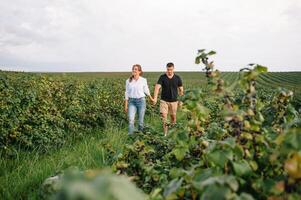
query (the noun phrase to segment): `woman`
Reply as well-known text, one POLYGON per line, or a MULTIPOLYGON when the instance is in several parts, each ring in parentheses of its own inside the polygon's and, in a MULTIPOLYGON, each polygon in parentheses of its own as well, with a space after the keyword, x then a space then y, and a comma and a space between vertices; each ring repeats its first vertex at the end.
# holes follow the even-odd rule
POLYGON ((145 112, 146 108, 146 102, 145 98, 146 94, 153 102, 153 98, 150 94, 149 88, 147 82, 147 80, 141 76, 143 72, 141 67, 139 64, 135 64, 132 68, 132 74, 129 79, 126 80, 125 102, 125 112, 127 112, 128 113, 129 123, 128 133, 131 134, 134 132, 134 124, 136 111, 138 113, 138 117, 139 121, 138 128, 139 131, 143 131, 144 119, 145 112))

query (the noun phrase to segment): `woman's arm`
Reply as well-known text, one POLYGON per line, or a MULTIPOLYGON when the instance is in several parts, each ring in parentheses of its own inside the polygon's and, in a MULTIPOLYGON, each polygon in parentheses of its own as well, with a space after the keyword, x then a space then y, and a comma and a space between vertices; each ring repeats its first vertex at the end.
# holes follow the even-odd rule
POLYGON ((126 85, 125 96, 125 101, 124 110, 127 114, 128 108, 128 100, 129 96, 128 91, 128 81, 126 81, 126 85))
POLYGON ((128 100, 125 100, 124 110, 127 114, 128 110, 128 100))
POLYGON ((152 102, 154 102, 154 98, 150 95, 148 95, 148 96, 152 102))
POLYGON ((150 95, 150 91, 147 83, 147 80, 146 80, 144 85, 143 88, 145 94, 149 97, 152 102, 154 101, 153 97, 150 95))

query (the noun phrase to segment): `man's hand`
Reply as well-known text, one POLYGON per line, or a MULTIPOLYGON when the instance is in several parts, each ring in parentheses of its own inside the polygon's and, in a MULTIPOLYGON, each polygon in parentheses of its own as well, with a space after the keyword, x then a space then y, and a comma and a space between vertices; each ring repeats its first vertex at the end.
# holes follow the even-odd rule
POLYGON ((153 101, 153 105, 156 105, 157 101, 157 98, 154 98, 153 101))
POLYGON ((179 109, 182 109, 183 103, 182 101, 178 101, 178 105, 179 109))
POLYGON ((179 92, 179 96, 183 96, 184 94, 184 90, 183 86, 182 86, 178 88, 179 92))
POLYGON ((159 92, 159 91, 161 87, 161 85, 160 84, 156 84, 155 86, 154 95, 154 99, 153 97, 154 101, 153 99, 153 105, 156 105, 159 92))
POLYGON ((128 110, 128 108, 129 107, 125 106, 124 110, 127 114, 128 110))

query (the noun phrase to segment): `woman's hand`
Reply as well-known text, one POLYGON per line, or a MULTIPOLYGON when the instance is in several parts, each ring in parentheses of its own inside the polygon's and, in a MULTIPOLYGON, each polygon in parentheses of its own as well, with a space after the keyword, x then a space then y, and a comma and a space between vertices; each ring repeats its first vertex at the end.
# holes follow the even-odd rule
POLYGON ((128 110, 128 100, 125 100, 124 112, 125 111, 127 114, 128 110))
POLYGON ((156 105, 157 101, 157 98, 153 98, 153 105, 156 105))
POLYGON ((150 95, 149 94, 150 101, 151 99, 152 104, 154 104, 154 98, 150 95))

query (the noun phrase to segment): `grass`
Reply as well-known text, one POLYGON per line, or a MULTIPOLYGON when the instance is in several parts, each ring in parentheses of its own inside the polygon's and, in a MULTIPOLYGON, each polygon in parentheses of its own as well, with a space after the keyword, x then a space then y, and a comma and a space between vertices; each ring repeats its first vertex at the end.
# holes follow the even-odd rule
POLYGON ((0 182, 0 199, 39 199, 38 194, 38 190, 43 181, 48 177, 53 175, 71 166, 76 166, 81 169, 100 168, 108 166, 112 163, 112 159, 108 157, 104 147, 103 147, 105 143, 110 143, 115 150, 116 148, 116 153, 121 150, 127 139, 126 130, 117 128, 111 128, 91 134, 82 140, 64 147, 57 151, 52 151, 42 155, 37 152, 25 153, 20 153, 17 159, 12 160, 4 159, 0 160, 1 175, 0 182))
MULTIPOLYGON (((93 169, 102 168, 110 166, 114 160, 114 156, 116 156, 120 153, 122 153, 124 145, 128 142, 127 127, 117 127, 109 124, 106 129, 96 131, 79 141, 71 143, 56 151, 54 150, 47 152, 47 154, 41 154, 37 152, 19 152, 19 153, 16 159, 11 159, 1 158, 0 161, 0 199, 40 199, 39 194, 39 189, 44 180, 49 177, 55 175, 61 171, 72 166, 76 166, 80 169, 93 169), (105 145, 109 143, 114 151, 113 158, 111 153, 107 152, 105 145)), ((146 125, 151 126, 157 130, 161 130, 160 118, 153 115, 149 115, 146 120, 146 125)))

